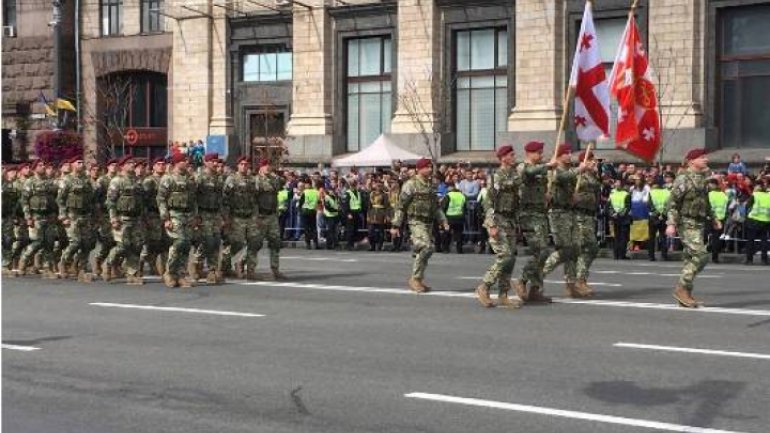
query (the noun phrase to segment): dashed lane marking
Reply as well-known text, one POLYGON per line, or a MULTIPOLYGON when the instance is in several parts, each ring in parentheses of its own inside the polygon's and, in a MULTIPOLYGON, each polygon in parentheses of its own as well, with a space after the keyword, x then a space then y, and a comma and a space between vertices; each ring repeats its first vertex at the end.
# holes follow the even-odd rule
POLYGON ((191 308, 169 307, 162 307, 146 305, 107 303, 96 302, 92 303, 89 303, 89 305, 102 307, 128 309, 152 310, 157 311, 190 313, 241 317, 264 317, 264 315, 260 314, 237 312, 214 310, 195 309, 191 308))
POLYGON ((744 352, 739 352, 705 349, 689 348, 683 347, 667 346, 642 344, 618 342, 612 346, 622 348, 640 349, 660 351, 678 352, 683 353, 699 354, 721 356, 729 357, 748 358, 767 360, 770 360, 770 354, 763 354, 744 352))
POLYGON ((517 404, 497 401, 418 392, 414 392, 403 395, 407 398, 417 399, 479 407, 505 410, 526 413, 609 424, 621 425, 676 432, 697 433, 743 433, 741 432, 698 427, 646 420, 592 413, 558 409, 536 406, 517 404))

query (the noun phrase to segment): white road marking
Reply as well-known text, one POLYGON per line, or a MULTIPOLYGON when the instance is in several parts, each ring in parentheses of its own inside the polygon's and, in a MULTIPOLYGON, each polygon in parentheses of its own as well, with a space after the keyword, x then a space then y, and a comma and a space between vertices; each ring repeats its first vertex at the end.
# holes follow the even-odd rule
MULTIPOLYGON (((648 309, 675 311, 685 313, 718 313, 736 315, 759 316, 770 317, 770 310, 758 310, 731 308, 705 307, 694 309, 682 308, 675 304, 672 298, 672 304, 649 303, 603 300, 593 300, 562 298, 553 298, 555 303, 612 307, 648 309)), ((327 285, 319 284, 283 282, 269 282, 265 281, 249 282, 243 281, 234 284, 270 287, 286 287, 312 290, 390 294, 403 295, 417 295, 413 292, 404 288, 389 288, 358 286, 327 285)), ((435 290, 418 296, 426 296, 473 299, 476 295, 472 292, 440 291, 435 290)))
POLYGON ((1 345, 2 349, 6 349, 20 351, 33 351, 40 350, 40 348, 36 347, 28 346, 24 346, 7 344, 3 344, 1 345))
POLYGON ((340 262, 351 263, 358 262, 358 259, 348 259, 329 257, 315 257, 293 256, 282 256, 280 260, 297 260, 320 261, 325 261, 340 262))
POLYGON ((129 309, 153 310, 157 311, 180 312, 215 315, 243 317, 264 317, 264 315, 260 314, 236 312, 187 308, 173 307, 163 307, 143 305, 108 303, 95 302, 88 304, 94 306, 107 307, 129 309))
MULTIPOLYGON (((628 275, 633 276, 647 276, 670 277, 678 277, 682 274, 678 273, 668 273, 646 272, 630 272, 614 270, 592 270, 591 273, 598 274, 619 274, 624 276, 628 275)), ((696 278, 723 278, 723 275, 705 275, 699 274, 696 278)))
POLYGON ((619 342, 612 345, 615 347, 624 348, 645 349, 663 351, 701 354, 721 356, 770 360, 770 354, 763 354, 743 352, 737 352, 718 350, 701 349, 670 346, 651 345, 619 342))
POLYGON ((653 429, 689 433, 742 433, 742 432, 705 428, 623 417, 542 407, 509 403, 504 402, 472 398, 458 397, 447 395, 416 392, 403 395, 407 398, 411 398, 479 407, 505 410, 551 416, 572 419, 653 429))

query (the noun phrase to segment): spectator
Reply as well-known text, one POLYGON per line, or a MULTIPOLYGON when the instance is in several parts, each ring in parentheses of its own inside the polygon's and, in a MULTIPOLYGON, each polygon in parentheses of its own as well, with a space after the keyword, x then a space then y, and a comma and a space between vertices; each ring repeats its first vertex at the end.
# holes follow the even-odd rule
POLYGON ((739 173, 744 175, 748 175, 748 168, 744 162, 740 160, 742 159, 738 153, 732 154, 732 162, 728 166, 728 173, 739 173))
POLYGON ((476 200, 480 191, 480 185, 478 181, 474 179, 474 172, 468 169, 465 173, 465 178, 459 182, 459 191, 464 195, 467 200, 476 200))

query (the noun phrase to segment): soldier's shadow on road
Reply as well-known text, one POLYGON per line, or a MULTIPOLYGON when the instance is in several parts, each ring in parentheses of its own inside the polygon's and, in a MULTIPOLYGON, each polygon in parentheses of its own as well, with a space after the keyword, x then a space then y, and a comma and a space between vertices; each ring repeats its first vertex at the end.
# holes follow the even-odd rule
MULTIPOLYGON (((695 426, 710 426, 716 418, 748 420, 757 418, 759 416, 741 413, 727 412, 726 408, 730 406, 730 401, 736 398, 746 386, 746 382, 740 382, 720 380, 708 380, 699 382, 694 385, 680 388, 666 388, 642 387, 631 381, 616 381, 594 382, 584 389, 584 393, 591 398, 611 404, 620 405, 643 406, 675 406, 683 423, 695 426)), ((730 407, 731 412, 737 407, 730 407)))

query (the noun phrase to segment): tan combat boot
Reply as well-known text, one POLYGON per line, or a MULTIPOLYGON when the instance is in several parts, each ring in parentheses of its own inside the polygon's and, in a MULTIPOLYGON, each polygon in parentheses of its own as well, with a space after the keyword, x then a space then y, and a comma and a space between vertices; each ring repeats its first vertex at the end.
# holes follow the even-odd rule
POLYGON ((273 274, 273 279, 276 281, 283 281, 287 279, 286 276, 282 273, 276 268, 271 268, 272 276, 273 274))
POLYGON ((486 284, 482 282, 476 289, 475 292, 478 300, 481 305, 486 308, 491 308, 495 306, 494 302, 491 299, 489 295, 489 290, 486 284))
POLYGON ((594 293, 593 289, 588 285, 585 279, 580 279, 576 284, 576 290, 581 297, 586 298, 593 297, 594 293))
POLYGON ((127 275, 127 279, 126 284, 129 285, 143 285, 144 283, 143 277, 142 277, 138 275, 127 275))
POLYGON ((537 303, 549 303, 553 302, 552 298, 544 295, 542 289, 536 286, 530 286, 528 297, 528 302, 537 303))
POLYGON ((214 285, 219 284, 218 278, 217 277, 217 273, 214 271, 209 271, 207 274, 206 282, 210 285, 214 285))
POLYGON ((422 284, 420 279, 412 277, 408 281, 408 287, 413 291, 417 293, 424 293, 426 292, 425 288, 422 284))
POLYGON ((530 299, 529 298, 525 283, 519 280, 517 280, 512 283, 512 287, 513 287, 518 297, 519 297, 521 301, 526 302, 530 299))
POLYGON ((86 272, 82 270, 80 270, 78 274, 78 278, 77 280, 78 282, 87 283, 92 283, 93 279, 92 274, 86 272))
POLYGON ((697 308, 698 304, 692 297, 689 291, 684 287, 680 285, 677 285, 673 293, 673 297, 679 302, 680 306, 687 308, 697 308))
POLYGON ((12 261, 11 267, 11 271, 9 275, 11 277, 18 277, 20 272, 19 267, 20 263, 20 259, 17 258, 12 261))
POLYGON ((157 275, 164 275, 166 272, 166 264, 165 262, 160 255, 158 256, 157 256, 154 264, 155 266, 155 270, 157 273, 157 275))
POLYGON ((178 287, 178 281, 172 276, 168 273, 164 273, 163 276, 163 281, 166 286, 170 288, 173 288, 178 287))
POLYGON ((567 297, 572 298, 581 298, 581 296, 577 289, 576 283, 572 282, 565 282, 565 292, 567 297))
POLYGON ((182 277, 177 280, 177 281, 180 288, 191 288, 195 286, 194 282, 189 279, 189 277, 182 277))
POLYGON ((424 292, 428 292, 432 290, 432 287, 425 284, 424 280, 423 279, 419 279, 420 283, 423 288, 424 292))
POLYGON ((224 273, 221 271, 216 271, 216 280, 217 284, 222 284, 226 282, 226 279, 224 273))
POLYGON ((15 277, 25 276, 27 273, 27 265, 25 261, 21 260, 20 260, 19 264, 15 268, 13 272, 15 277))
POLYGON ((101 276, 104 282, 111 282, 114 277, 114 270, 112 266, 105 262, 103 266, 102 267, 102 271, 101 276))
POLYGON ((523 307, 524 301, 517 299, 512 299, 508 297, 508 289, 500 289, 498 296, 498 306, 505 308, 516 309, 523 307))
POLYGON ((67 279, 71 277, 71 276, 75 276, 78 274, 74 273, 76 274, 71 273, 71 270, 72 266, 68 267, 64 262, 63 260, 59 262, 58 266, 59 274, 62 279, 67 279))

